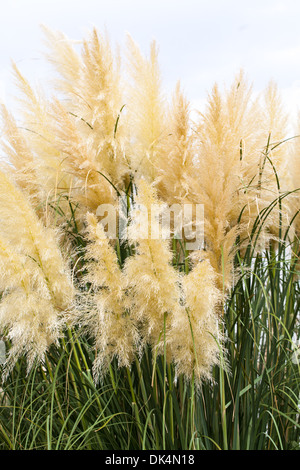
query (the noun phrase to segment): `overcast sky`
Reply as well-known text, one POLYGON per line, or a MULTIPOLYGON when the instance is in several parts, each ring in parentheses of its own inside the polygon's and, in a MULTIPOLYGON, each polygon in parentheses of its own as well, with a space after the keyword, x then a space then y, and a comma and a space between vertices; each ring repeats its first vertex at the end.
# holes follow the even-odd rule
POLYGON ((294 0, 26 0, 0 0, 1 10, 0 24, 0 98, 9 104, 13 90, 11 83, 11 58, 15 61, 25 76, 32 80, 43 80, 47 75, 42 53, 44 49, 40 24, 62 31, 72 39, 81 39, 94 25, 102 33, 106 28, 113 43, 122 45, 128 31, 146 54, 153 38, 159 45, 159 57, 165 89, 171 91, 179 78, 187 95, 195 106, 200 106, 215 82, 229 84, 241 66, 257 91, 261 91, 271 78, 277 82, 287 107, 294 113, 300 108, 300 0, 294 0))

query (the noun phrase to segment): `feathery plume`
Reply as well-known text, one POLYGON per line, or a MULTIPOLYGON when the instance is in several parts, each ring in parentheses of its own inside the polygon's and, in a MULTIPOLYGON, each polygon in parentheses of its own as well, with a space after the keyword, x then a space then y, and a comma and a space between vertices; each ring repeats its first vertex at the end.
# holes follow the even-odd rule
POLYGON ((158 54, 157 47, 155 41, 151 43, 149 59, 144 57, 139 48, 132 38, 128 35, 127 43, 128 45, 128 65, 131 81, 127 88, 128 110, 127 120, 130 131, 128 147, 128 151, 132 170, 139 179, 142 176, 152 183, 157 176, 160 162, 163 144, 168 132, 165 116, 165 100, 161 88, 161 79, 157 56, 158 54))
POLYGON ((161 157, 158 162, 159 169, 156 182, 159 196, 170 205, 177 203, 189 203, 189 194, 193 186, 191 182, 195 174, 195 168, 193 160, 195 158, 194 135, 191 131, 190 110, 190 105, 183 93, 180 86, 180 82, 178 82, 172 100, 172 105, 167 116, 167 120, 169 123, 169 134, 165 141, 161 157))
POLYGON ((196 253, 201 257, 195 264, 193 269, 186 275, 182 276, 182 285, 183 297, 181 306, 173 312, 168 340, 168 350, 176 369, 178 375, 183 375, 186 379, 191 381, 194 378, 198 386, 204 379, 211 379, 211 371, 213 366, 219 363, 220 358, 223 348, 223 340, 221 336, 220 321, 217 313, 218 309, 218 305, 221 299, 219 290, 216 286, 216 274, 207 260, 201 261, 202 253, 196 253))
POLYGON ((120 59, 118 55, 114 56, 108 36, 100 36, 95 27, 90 35, 82 44, 81 56, 74 50, 70 39, 45 29, 48 47, 52 53, 47 56, 50 61, 54 63, 61 77, 55 85, 67 96, 66 111, 72 116, 77 118, 76 123, 81 136, 89 142, 89 146, 95 155, 95 160, 98 164, 98 170, 104 173, 107 178, 116 186, 121 187, 127 179, 129 169, 125 154, 125 140, 123 118, 120 114, 125 104, 123 100, 123 93, 120 76, 120 59))
MULTIPOLYGON (((205 222, 205 255, 218 275, 217 283, 221 290, 228 290, 234 282, 233 259, 237 248, 241 249, 249 243, 254 224, 263 209, 267 207, 278 196, 275 185, 276 181, 271 165, 265 163, 266 158, 262 148, 267 145, 264 140, 266 136, 262 128, 263 118, 258 98, 252 102, 252 91, 242 71, 235 79, 233 84, 223 98, 216 84, 209 99, 207 110, 201 117, 196 136, 198 149, 196 163, 198 180, 194 185, 194 191, 196 198, 204 204, 205 222), (240 239, 240 246, 235 245, 238 235, 240 239)), ((256 243, 255 250, 260 251, 272 239, 271 228, 273 222, 272 213, 259 232, 259 239, 256 243)), ((269 115, 270 126, 282 122, 273 102, 269 115)), ((274 95, 269 90, 269 98, 274 95)))
POLYGON ((69 98, 74 99, 74 94, 78 98, 77 94, 79 91, 78 84, 81 78, 81 60, 79 55, 74 48, 74 41, 72 41, 63 33, 59 31, 54 31, 44 25, 41 26, 44 36, 44 42, 48 51, 45 54, 46 59, 54 66, 58 73, 58 77, 55 77, 54 84, 57 91, 61 92, 69 98))
MULTIPOLYGON (((230 123, 234 119, 227 119, 225 106, 217 85, 215 85, 209 98, 206 113, 202 115, 202 119, 198 127, 196 137, 197 147, 196 175, 194 190, 196 201, 204 205, 205 243, 206 256, 217 274, 217 283, 221 291, 230 287, 233 281, 232 274, 233 249, 238 232, 238 228, 231 219, 232 209, 235 204, 240 184, 240 161, 237 144, 237 136, 232 134, 230 123)), ((233 122, 232 126, 236 127, 238 123, 233 122)), ((240 121, 240 116, 236 116, 236 120, 240 121)))
POLYGON ((97 163, 97 153, 91 140, 84 137, 78 129, 76 119, 70 115, 63 105, 56 99, 52 105, 52 111, 55 118, 52 122, 52 126, 55 137, 54 141, 61 154, 62 161, 61 166, 64 173, 72 176, 72 184, 71 197, 72 201, 79 203, 78 217, 84 219, 87 210, 95 212, 100 204, 111 203, 115 203, 116 195, 112 186, 100 173, 101 166, 97 163))
POLYGON ((162 352, 164 334, 169 327, 169 318, 172 311, 176 310, 180 300, 179 282, 178 273, 172 265, 172 253, 169 246, 170 241, 154 232, 157 228, 156 223, 153 219, 153 210, 157 210, 157 217, 161 211, 155 188, 144 180, 140 180, 137 184, 137 194, 131 216, 131 221, 128 231, 128 242, 135 246, 136 253, 125 260, 124 270, 131 302, 131 314, 140 329, 143 343, 148 344, 162 352))
POLYGON ((0 304, 0 329, 8 329, 8 337, 13 341, 7 365, 9 371, 21 354, 26 353, 28 361, 28 368, 31 368, 35 359, 42 359, 51 343, 57 343, 65 323, 65 315, 72 306, 74 290, 66 262, 62 256, 53 231, 44 227, 24 195, 4 173, 0 171, 0 218, 1 224, 0 233, 1 241, 0 245, 1 281, 2 298, 0 304))
MULTIPOLYGON (((55 134, 52 132, 53 128, 53 117, 50 112, 51 108, 51 103, 40 90, 34 90, 30 85, 27 79, 23 76, 18 68, 13 64, 14 73, 16 78, 17 86, 21 92, 21 96, 18 99, 21 105, 22 117, 19 126, 22 130, 24 136, 26 132, 26 141, 32 155, 33 165, 29 167, 26 173, 32 175, 27 181, 27 187, 33 179, 33 186, 29 188, 31 193, 43 208, 48 200, 53 201, 62 194, 68 194, 72 185, 72 177, 63 171, 62 166, 62 162, 65 157, 55 145, 55 134)), ((7 121, 7 126, 10 131, 10 145, 12 142, 12 132, 14 132, 11 121, 7 121)), ((18 153, 14 159, 14 165, 22 155, 17 148, 18 153)), ((19 167, 23 163, 19 161, 19 167)))
MULTIPOLYGON (((270 143, 268 151, 268 157, 270 158, 271 164, 267 162, 269 174, 266 186, 270 194, 271 190, 273 191, 269 197, 271 203, 275 198, 272 193, 279 197, 292 188, 292 186, 289 174, 289 159, 287 156, 290 150, 290 141, 285 142, 287 135, 288 117, 284 109, 281 97, 276 82, 270 81, 264 93, 264 101, 262 106, 263 116, 266 131, 269 135, 270 143)), ((289 205, 290 196, 281 199, 280 205, 278 204, 275 209, 269 220, 269 231, 277 237, 279 236, 279 225, 281 225, 282 237, 289 228, 291 218, 290 203, 289 205), (279 224, 279 217, 281 217, 281 221, 279 224)))
POLYGON ((19 128, 13 115, 8 111, 4 104, 1 105, 2 125, 2 137, 1 144, 6 158, 1 163, 3 168, 10 171, 18 185, 29 195, 35 196, 38 190, 36 180, 35 165, 34 156, 29 144, 25 137, 24 132, 19 128))
POLYGON ((103 377, 114 357, 118 359, 119 366, 129 367, 133 359, 138 340, 138 332, 131 316, 129 300, 126 291, 126 279, 120 268, 116 253, 105 233, 102 224, 97 222, 97 218, 89 212, 87 216, 88 244, 85 258, 87 273, 84 277, 84 286, 87 282, 91 286, 89 291, 83 291, 82 303, 79 307, 78 319, 81 324, 95 340, 96 357, 93 366, 94 375, 96 382, 103 377))

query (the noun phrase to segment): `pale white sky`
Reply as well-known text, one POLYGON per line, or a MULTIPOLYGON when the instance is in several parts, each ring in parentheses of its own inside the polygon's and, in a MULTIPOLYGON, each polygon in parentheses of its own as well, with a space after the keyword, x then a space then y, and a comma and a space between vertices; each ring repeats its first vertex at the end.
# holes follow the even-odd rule
POLYGON ((300 106, 300 0, 75 0, 0 0, 0 98, 9 104, 14 90, 11 81, 11 58, 15 61, 26 77, 33 81, 42 80, 43 84, 49 73, 42 56, 43 40, 40 24, 62 31, 73 39, 81 39, 95 25, 101 33, 106 28, 113 43, 123 45, 127 31, 147 54, 151 39, 156 39, 160 52, 159 57, 165 89, 171 91, 179 78, 188 97, 194 104, 200 106, 216 80, 221 84, 230 84, 235 74, 242 67, 256 91, 261 91, 271 78, 277 82, 287 106, 294 115, 300 106))

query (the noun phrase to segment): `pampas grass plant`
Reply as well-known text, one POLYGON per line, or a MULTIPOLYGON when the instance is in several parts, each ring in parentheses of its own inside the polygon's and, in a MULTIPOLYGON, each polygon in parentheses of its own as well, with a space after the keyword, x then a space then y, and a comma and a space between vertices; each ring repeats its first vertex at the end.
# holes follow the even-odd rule
POLYGON ((108 35, 100 35, 95 28, 79 47, 63 34, 44 28, 47 58, 57 71, 52 93, 34 89, 14 64, 13 72, 19 92, 20 114, 17 118, 2 105, 2 154, 0 177, 0 327, 2 380, 0 394, 0 449, 87 450, 299 450, 299 309, 299 140, 286 134, 288 122, 276 84, 271 82, 261 96, 255 98, 243 71, 237 74, 229 88, 222 91, 216 83, 207 99, 206 109, 191 120, 191 106, 179 82, 170 99, 163 91, 156 43, 152 43, 147 57, 129 35, 124 64, 119 51, 113 52, 108 35), (199 224, 197 206, 204 207, 204 238, 191 245, 191 231, 199 224), (166 227, 162 222, 166 210, 170 215, 175 206, 181 208, 166 227), (192 207, 190 220, 182 217, 186 206, 192 207))

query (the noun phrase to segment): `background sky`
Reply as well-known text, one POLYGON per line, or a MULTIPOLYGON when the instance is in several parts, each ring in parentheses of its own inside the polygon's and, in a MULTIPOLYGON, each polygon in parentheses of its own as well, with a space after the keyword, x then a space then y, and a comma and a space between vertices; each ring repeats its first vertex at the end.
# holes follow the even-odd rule
POLYGON ((270 79, 276 80, 286 105, 293 118, 300 108, 300 0, 124 0, 0 0, 1 9, 0 22, 0 99, 10 105, 14 88, 12 84, 11 60, 15 61, 23 74, 32 82, 45 82, 49 77, 49 68, 45 64, 42 54, 45 49, 40 25, 44 24, 52 29, 62 31, 72 39, 80 40, 95 26, 101 32, 107 30, 113 44, 119 44, 122 50, 127 31, 147 55, 152 38, 157 41, 164 88, 168 92, 172 91, 179 78, 186 94, 194 106, 200 109, 214 83, 229 85, 240 68, 244 70, 255 91, 262 91, 270 79))

